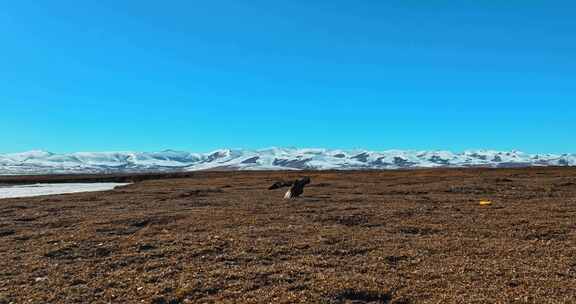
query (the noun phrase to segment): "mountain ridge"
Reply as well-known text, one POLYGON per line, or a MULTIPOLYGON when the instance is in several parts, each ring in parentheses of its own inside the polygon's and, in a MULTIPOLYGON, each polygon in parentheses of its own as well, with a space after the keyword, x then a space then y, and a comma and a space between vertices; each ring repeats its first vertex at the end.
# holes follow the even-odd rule
POLYGON ((471 150, 462 152, 440 151, 391 150, 377 151, 356 149, 351 150, 312 148, 280 148, 274 147, 260 150, 234 149, 221 149, 205 153, 197 153, 184 151, 168 150, 157 152, 136 152, 132 151, 56 153, 40 150, 17 153, 0 154, 0 175, 42 174, 91 173, 108 173, 166 171, 229 170, 358 170, 379 169, 383 170, 448 167, 453 168, 478 167, 490 167, 495 168, 508 167, 553 166, 576 166, 576 154, 529 154, 517 151, 471 150))

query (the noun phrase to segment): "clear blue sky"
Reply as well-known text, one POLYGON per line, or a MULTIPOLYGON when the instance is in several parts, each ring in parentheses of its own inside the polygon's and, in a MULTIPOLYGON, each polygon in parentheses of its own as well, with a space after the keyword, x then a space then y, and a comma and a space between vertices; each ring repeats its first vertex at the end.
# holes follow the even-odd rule
POLYGON ((233 0, 186 1, 21 0, 3 2, 0 17, 0 152, 16 152, 39 148, 56 152, 118 150, 156 151, 169 148, 203 152, 222 147, 255 148, 278 146, 384 149, 517 149, 529 152, 576 152, 576 3, 572 1, 481 1, 445 0, 350 1, 330 0, 251 1, 233 0))

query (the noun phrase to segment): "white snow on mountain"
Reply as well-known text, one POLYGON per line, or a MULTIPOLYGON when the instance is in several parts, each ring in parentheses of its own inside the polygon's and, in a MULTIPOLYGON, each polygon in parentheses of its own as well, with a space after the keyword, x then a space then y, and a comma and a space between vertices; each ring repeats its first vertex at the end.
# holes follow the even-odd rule
POLYGON ((259 150, 223 149, 208 153, 194 153, 168 150, 160 152, 83 152, 59 154, 42 151, 31 151, 22 153, 0 154, 0 175, 33 174, 96 173, 140 172, 161 171, 226 170, 315 170, 390 169, 428 168, 445 167, 517 167, 540 166, 576 166, 576 154, 527 154, 516 151, 498 151, 482 150, 457 153, 446 151, 415 151, 393 150, 382 151, 276 148, 270 148, 259 150))

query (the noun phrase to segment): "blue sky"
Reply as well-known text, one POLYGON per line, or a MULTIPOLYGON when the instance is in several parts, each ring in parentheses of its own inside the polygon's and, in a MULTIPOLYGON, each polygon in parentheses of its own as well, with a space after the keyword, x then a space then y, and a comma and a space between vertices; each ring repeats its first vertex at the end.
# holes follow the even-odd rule
POLYGON ((222 147, 257 148, 277 146, 384 149, 437 149, 459 151, 467 149, 515 149, 531 152, 576 152, 576 23, 574 1, 407 1, 346 1, 330 0, 252 1, 230 0, 192 1, 42 1, 20 0, 4 3, 0 12, 0 132, 0 152, 19 152, 35 148, 57 152, 119 150, 148 151, 178 149, 203 152, 222 147))

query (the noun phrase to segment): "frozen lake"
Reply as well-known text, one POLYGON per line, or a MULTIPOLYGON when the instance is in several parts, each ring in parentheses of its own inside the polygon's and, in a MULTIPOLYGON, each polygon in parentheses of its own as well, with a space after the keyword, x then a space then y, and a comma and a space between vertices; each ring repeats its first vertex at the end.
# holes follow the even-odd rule
POLYGON ((0 187, 0 199, 5 198, 31 197, 38 196, 60 194, 85 192, 104 191, 110 190, 120 186, 129 185, 126 183, 62 183, 58 184, 40 183, 42 184, 23 185, 0 187))

